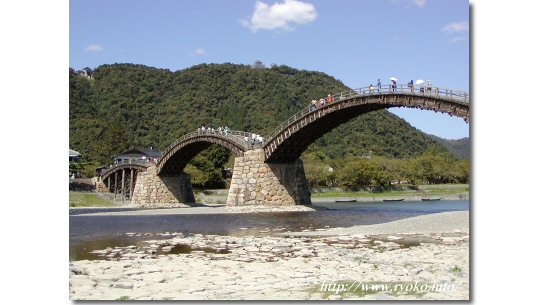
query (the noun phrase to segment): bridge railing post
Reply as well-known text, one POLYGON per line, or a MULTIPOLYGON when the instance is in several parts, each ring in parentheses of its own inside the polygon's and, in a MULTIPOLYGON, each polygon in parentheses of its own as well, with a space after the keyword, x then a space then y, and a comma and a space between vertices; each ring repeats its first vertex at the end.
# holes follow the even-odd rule
POLYGON ((125 192, 125 169, 122 170, 121 191, 121 204, 125 203, 124 202, 125 192))

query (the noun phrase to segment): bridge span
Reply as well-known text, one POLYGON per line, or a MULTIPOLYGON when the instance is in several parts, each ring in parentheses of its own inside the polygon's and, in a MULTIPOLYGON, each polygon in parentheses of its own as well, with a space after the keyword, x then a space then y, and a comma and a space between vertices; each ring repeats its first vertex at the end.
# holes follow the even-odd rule
POLYGON ((346 122, 363 114, 373 111, 395 107, 406 107, 445 113, 462 118, 467 122, 469 118, 469 95, 464 91, 453 90, 434 87, 410 87, 387 85, 386 86, 366 87, 339 93, 332 95, 334 101, 313 107, 307 106, 278 126, 263 146, 266 162, 273 163, 287 163, 295 161, 307 148, 311 144, 328 132, 346 122))
POLYGON ((213 144, 217 144, 226 148, 232 152, 237 156, 243 156, 246 151, 261 147, 263 143, 255 143, 253 140, 253 134, 247 132, 231 130, 227 131, 219 131, 199 130, 184 135, 172 143, 163 153, 157 165, 157 171, 159 175, 167 176, 182 172, 185 166, 198 154, 213 144))
POLYGON ((124 200, 131 200, 133 196, 134 188, 137 178, 139 172, 145 172, 150 165, 149 161, 145 160, 126 160, 128 161, 117 162, 113 164, 107 169, 102 172, 99 180, 96 185, 97 191, 114 193, 114 198, 115 202, 118 195, 122 204, 124 200))
MULTIPOLYGON (((372 86, 331 94, 332 99, 306 107, 278 126, 267 139, 255 140, 255 135, 242 131, 213 132, 200 130, 186 134, 175 141, 164 151, 156 166, 137 169, 139 179, 131 178, 131 182, 136 181, 134 189, 130 189, 133 203, 143 206, 165 206, 171 203, 189 203, 194 201, 190 179, 183 171, 186 165, 198 154, 211 145, 216 144, 227 148, 236 155, 231 183, 227 200, 227 205, 278 205, 311 204, 310 196, 300 155, 317 139, 340 125, 368 112, 395 107, 405 107, 440 112, 459 117, 468 122, 470 118, 469 95, 464 91, 422 86, 385 85, 387 86, 372 86)), ((118 172, 118 170, 105 172, 102 177, 110 182, 111 172, 118 172)))

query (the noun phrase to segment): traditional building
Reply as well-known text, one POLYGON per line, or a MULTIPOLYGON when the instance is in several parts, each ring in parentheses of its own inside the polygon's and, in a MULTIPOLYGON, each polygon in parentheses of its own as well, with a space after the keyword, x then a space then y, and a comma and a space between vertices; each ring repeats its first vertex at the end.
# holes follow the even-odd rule
POLYGON ((81 164, 79 164, 81 154, 75 150, 69 149, 69 177, 72 178, 78 178, 82 177, 82 169, 81 164))
POLYGON ((251 66, 252 68, 259 69, 264 69, 267 67, 261 62, 263 61, 258 60, 252 65, 251 66))
POLYGON ((86 67, 81 70, 77 71, 78 74, 83 77, 88 79, 92 79, 93 75, 93 72, 91 68, 87 67, 86 67))
POLYGON ((80 160, 80 153, 74 150, 69 149, 69 162, 79 162, 80 160))
POLYGON ((156 150, 136 147, 132 147, 127 150, 118 154, 113 157, 115 163, 127 163, 146 162, 154 164, 157 161, 161 154, 160 151, 156 150))
POLYGON ((104 171, 109 167, 105 166, 100 166, 95 169, 95 177, 97 177, 101 176, 104 171))

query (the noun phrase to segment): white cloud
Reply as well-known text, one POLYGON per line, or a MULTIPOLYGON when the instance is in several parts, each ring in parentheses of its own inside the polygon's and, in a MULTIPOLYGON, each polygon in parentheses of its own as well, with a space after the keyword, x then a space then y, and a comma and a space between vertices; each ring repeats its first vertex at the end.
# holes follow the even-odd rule
POLYGON ((195 50, 194 53, 195 56, 202 56, 207 54, 206 50, 203 48, 199 48, 195 50))
POLYGON ((96 44, 91 44, 87 46, 85 50, 87 52, 100 52, 104 50, 105 49, 101 46, 96 44))
POLYGON ((303 2, 296 0, 284 0, 284 3, 276 3, 270 6, 264 2, 258 1, 256 2, 254 11, 249 20, 241 19, 241 25, 245 27, 250 28, 253 33, 261 29, 270 30, 281 29, 288 30, 292 30, 291 24, 305 24, 313 21, 317 18, 317 14, 314 5, 309 3, 303 2))
POLYGON ((424 7, 426 3, 426 0, 414 0, 415 5, 416 5, 420 7, 424 7))
POLYGON ((445 25, 442 29, 443 32, 447 32, 449 34, 457 33, 467 31, 469 31, 469 25, 468 21, 463 21, 459 22, 453 22, 445 25))

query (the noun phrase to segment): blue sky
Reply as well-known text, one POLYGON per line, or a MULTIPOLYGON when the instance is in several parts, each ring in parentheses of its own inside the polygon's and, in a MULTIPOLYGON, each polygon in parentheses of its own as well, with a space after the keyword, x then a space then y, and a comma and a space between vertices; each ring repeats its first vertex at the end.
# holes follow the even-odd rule
MULTIPOLYGON (((88 1, 70 0, 70 66, 76 69, 114 63, 134 63, 169 69, 174 71, 202 63, 222 63, 226 62, 250 64, 259 59, 266 64, 283 64, 302 69, 321 71, 341 80, 351 89, 366 86, 380 78, 385 84, 390 76, 397 76, 402 83, 418 79, 431 80, 433 85, 447 88, 469 90, 469 1, 451 0, 301 0, 254 1, 238 0, 166 1, 98 0, 88 1)), ((452 139, 469 136, 469 126, 461 119, 431 112, 412 109, 390 110, 425 132, 452 139)))

